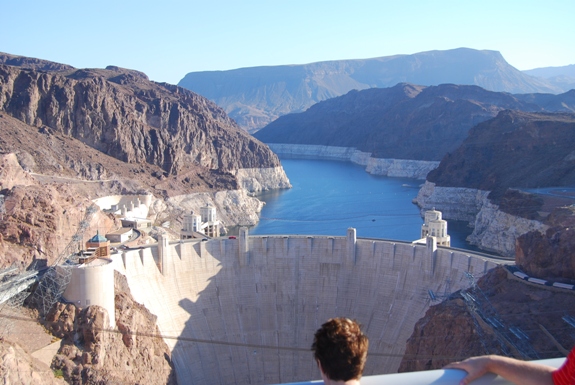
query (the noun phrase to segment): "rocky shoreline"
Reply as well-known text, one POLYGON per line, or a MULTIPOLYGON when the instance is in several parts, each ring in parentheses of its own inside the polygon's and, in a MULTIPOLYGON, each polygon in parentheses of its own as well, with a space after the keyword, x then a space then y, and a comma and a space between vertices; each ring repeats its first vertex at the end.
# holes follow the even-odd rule
POLYGON ((515 246, 517 238, 526 233, 533 231, 544 233, 549 227, 540 221, 521 217, 507 213, 501 210, 498 205, 491 202, 488 197, 490 191, 469 188, 449 187, 436 186, 433 182, 426 181, 414 201, 423 211, 434 208, 442 212, 445 218, 456 220, 467 221, 474 230, 467 240, 472 244, 484 250, 497 253, 510 258, 515 256, 515 246))
POLYGON ((414 160, 373 158, 370 153, 360 151, 352 147, 342 147, 318 145, 286 144, 267 143, 271 150, 280 156, 301 157, 310 157, 314 158, 344 161, 348 161, 360 165, 365 166, 367 172, 373 175, 419 179, 424 179, 428 173, 439 165, 439 161, 428 161, 414 160))
MULTIPOLYGON (((545 233, 549 226, 536 219, 529 219, 505 212, 488 198, 490 191, 472 188, 438 186, 434 183, 426 181, 420 189, 418 195, 413 202, 420 207, 422 212, 435 208, 443 212, 444 218, 448 219, 468 222, 470 227, 474 229, 467 241, 483 250, 495 253, 511 258, 515 256, 515 246, 517 238, 526 233, 533 231, 545 233)), ((371 154, 360 151, 354 148, 313 145, 271 144, 267 144, 278 156, 318 158, 352 162, 366 167, 366 171, 373 175, 419 179, 425 179, 428 172, 436 167, 440 162, 393 159, 384 159, 372 158, 371 154)))

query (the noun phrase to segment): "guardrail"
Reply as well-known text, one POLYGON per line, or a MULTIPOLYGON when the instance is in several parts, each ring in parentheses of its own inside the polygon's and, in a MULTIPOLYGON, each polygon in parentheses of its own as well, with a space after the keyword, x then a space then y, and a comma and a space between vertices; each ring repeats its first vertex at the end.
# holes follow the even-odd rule
MULTIPOLYGON (((361 385, 457 385, 461 379, 465 376, 465 372, 461 370, 449 369, 445 370, 435 370, 415 372, 380 375, 362 377, 361 381, 361 385)), ((472 382, 472 385, 512 385, 513 383, 491 373, 490 373, 472 382)), ((544 365, 551 366, 557 368, 563 364, 565 358, 550 359, 533 361, 544 365)), ((282 385, 303 385, 322 384, 323 380, 315 381, 303 382, 284 384, 282 385)))

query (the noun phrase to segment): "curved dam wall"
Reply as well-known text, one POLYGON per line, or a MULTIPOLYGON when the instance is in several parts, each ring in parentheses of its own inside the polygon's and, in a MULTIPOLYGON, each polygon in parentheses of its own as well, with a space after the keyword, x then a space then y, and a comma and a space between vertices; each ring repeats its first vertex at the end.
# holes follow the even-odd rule
POLYGON ((330 317, 341 316, 357 319, 370 339, 370 350, 364 376, 396 372, 405 348, 405 344, 415 325, 431 304, 429 290, 438 295, 468 287, 471 283, 465 274, 482 275, 497 264, 463 251, 382 240, 356 239, 355 232, 348 231, 347 237, 302 236, 241 236, 236 239, 217 239, 206 242, 191 241, 172 243, 164 240, 157 246, 123 253, 120 259, 116 259, 116 268, 126 276, 134 297, 157 316, 159 329, 170 347, 179 384, 267 384, 320 379, 319 373, 310 350, 314 332, 330 317))

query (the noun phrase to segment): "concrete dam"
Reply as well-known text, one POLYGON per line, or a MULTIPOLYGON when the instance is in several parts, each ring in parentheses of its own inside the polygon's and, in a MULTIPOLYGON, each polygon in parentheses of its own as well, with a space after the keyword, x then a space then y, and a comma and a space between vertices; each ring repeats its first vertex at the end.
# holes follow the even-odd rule
POLYGON ((319 379, 320 375, 310 350, 314 332, 330 317, 343 316, 359 320, 370 340, 370 348, 364 376, 396 372, 415 324, 425 313, 431 304, 432 293, 439 295, 465 288, 471 284, 468 273, 478 277, 497 265, 485 257, 460 250, 436 247, 434 243, 423 245, 372 239, 356 239, 355 229, 349 229, 346 236, 249 236, 244 228, 237 239, 190 240, 173 242, 161 238, 158 245, 113 255, 115 268, 126 276, 134 298, 158 317, 157 324, 171 351, 179 384, 269 384, 319 379))

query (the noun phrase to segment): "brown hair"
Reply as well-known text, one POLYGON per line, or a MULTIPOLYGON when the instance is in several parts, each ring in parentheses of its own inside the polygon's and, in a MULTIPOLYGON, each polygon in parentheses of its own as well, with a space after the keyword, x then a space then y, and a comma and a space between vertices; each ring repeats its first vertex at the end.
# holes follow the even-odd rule
POLYGON ((360 379, 366 362, 368 346, 368 338, 362 332, 359 325, 356 321, 345 318, 332 318, 325 323, 317 331, 314 336, 314 340, 311 348, 314 353, 315 359, 319 362, 324 373, 329 379, 336 381, 347 381, 353 379, 360 379))

